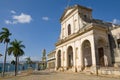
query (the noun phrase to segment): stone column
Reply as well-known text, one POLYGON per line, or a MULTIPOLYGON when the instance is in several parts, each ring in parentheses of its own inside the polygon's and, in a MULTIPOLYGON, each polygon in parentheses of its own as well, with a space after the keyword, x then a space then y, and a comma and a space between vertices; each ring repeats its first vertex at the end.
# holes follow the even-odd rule
POLYGON ((74 42, 73 49, 73 67, 72 68, 73 72, 76 72, 76 51, 75 44, 74 42))
POLYGON ((64 59, 63 61, 64 55, 64 50, 62 46, 61 51, 61 69, 60 67, 61 71, 64 71, 64 59))
POLYGON ((97 70, 96 59, 96 54, 95 41, 94 36, 92 36, 92 38, 90 42, 91 46, 92 59, 92 69, 93 73, 97 74, 97 70))
POLYGON ((55 66, 55 72, 58 68, 58 60, 57 53, 58 51, 56 49, 55 58, 56 58, 55 63, 56 63, 55 66))
MULTIPOLYGON (((107 34, 104 37, 105 40, 104 41, 105 44, 104 44, 104 56, 106 55, 107 56, 106 60, 104 60, 106 62, 107 61, 108 62, 108 65, 107 66, 112 66, 112 57, 111 57, 112 55, 111 55, 111 52, 112 50, 110 50, 111 48, 110 48, 110 43, 112 44, 111 42, 108 42, 112 40, 109 40, 108 34, 107 34)), ((104 59, 105 59, 105 58, 104 59)))
POLYGON ((63 67, 63 48, 61 48, 61 67, 63 67))
POLYGON ((79 52, 80 54, 80 59, 79 59, 80 61, 80 65, 79 68, 81 72, 83 69, 83 57, 82 48, 82 44, 80 44, 79 52))
POLYGON ((67 57, 68 59, 67 54, 67 47, 65 45, 65 49, 64 58, 64 70, 67 70, 68 66, 67 57))
POLYGON ((95 66, 96 66, 96 59, 95 48, 94 41, 91 45, 92 58, 92 65, 95 66))

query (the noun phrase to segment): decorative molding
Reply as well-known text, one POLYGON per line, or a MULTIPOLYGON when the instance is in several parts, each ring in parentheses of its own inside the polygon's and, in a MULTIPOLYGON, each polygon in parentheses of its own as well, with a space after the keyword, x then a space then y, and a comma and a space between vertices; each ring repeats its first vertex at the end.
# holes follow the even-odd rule
MULTIPOLYGON (((64 43, 77 37, 83 35, 83 34, 92 30, 98 30, 107 31, 108 30, 105 26, 98 24, 92 23, 90 24, 89 24, 83 28, 82 28, 76 33, 74 33, 70 35, 64 39, 59 40, 55 45, 58 46, 64 43)), ((94 34, 93 33, 93 35, 94 35, 94 34)))

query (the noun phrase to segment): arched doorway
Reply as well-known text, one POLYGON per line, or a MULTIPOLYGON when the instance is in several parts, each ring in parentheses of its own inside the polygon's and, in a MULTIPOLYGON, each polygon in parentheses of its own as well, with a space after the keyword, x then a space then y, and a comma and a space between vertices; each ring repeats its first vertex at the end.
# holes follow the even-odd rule
POLYGON ((108 65, 107 55, 106 57, 105 53, 105 49, 106 43, 104 39, 99 39, 98 42, 98 62, 99 66, 103 67, 108 65))
POLYGON ((57 57, 58 68, 62 67, 61 66, 61 50, 59 50, 57 55, 58 59, 57 57))
POLYGON ((98 48, 98 54, 99 58, 98 56, 99 62, 99 66, 103 67, 104 65, 105 67, 104 62, 104 51, 103 47, 99 47, 101 48, 98 48))
POLYGON ((88 67, 92 66, 92 62, 91 49, 91 45, 89 41, 87 40, 85 40, 82 45, 82 49, 83 59, 83 65, 84 67, 88 67))
POLYGON ((67 60, 68 68, 72 68, 73 64, 73 48, 70 46, 69 45, 67 52, 67 60))

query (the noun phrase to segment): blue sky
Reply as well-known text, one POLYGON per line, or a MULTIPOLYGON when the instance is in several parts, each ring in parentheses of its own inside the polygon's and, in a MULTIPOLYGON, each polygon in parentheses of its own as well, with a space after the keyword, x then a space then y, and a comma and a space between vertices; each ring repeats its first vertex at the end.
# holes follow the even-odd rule
MULTIPOLYGON (((61 16, 68 4, 68 1, 70 0, 0 0, 0 32, 2 27, 7 27, 10 31, 12 33, 11 40, 12 41, 15 39, 23 41, 23 44, 27 47, 23 50, 25 51, 25 55, 21 58, 22 60, 26 57, 29 56, 34 60, 41 60, 41 55, 42 49, 46 48, 47 53, 55 49, 55 47, 54 45, 57 41, 59 37, 60 31, 60 24, 59 20, 61 16)), ((106 21, 120 24, 120 0, 71 0, 69 3, 70 6, 73 5, 77 4, 92 8, 93 10, 93 18, 100 19, 106 21)), ((0 44, 0 53, 4 54, 4 44, 0 44)), ((13 57, 11 56, 7 58, 8 61, 12 59, 13 57)), ((3 61, 3 57, 2 58, 1 56, 0 61, 3 61)))

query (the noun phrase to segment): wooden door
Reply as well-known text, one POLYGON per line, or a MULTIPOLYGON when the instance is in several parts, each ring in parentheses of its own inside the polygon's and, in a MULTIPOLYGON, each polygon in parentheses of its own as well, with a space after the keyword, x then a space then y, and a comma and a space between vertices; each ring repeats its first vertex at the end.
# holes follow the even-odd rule
POLYGON ((98 48, 98 52, 99 60, 99 65, 103 67, 104 65, 105 67, 104 62, 104 51, 102 47, 100 48, 98 48))

